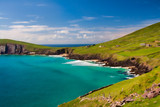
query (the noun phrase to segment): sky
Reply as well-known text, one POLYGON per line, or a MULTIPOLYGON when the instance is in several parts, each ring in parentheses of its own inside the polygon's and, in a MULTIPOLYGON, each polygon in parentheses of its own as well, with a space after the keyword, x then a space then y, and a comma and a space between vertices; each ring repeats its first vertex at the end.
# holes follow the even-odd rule
POLYGON ((104 42, 118 38, 130 33, 139 29, 155 23, 160 22, 160 0, 0 0, 0 39, 10 39, 29 42, 39 44, 94 44, 104 42))

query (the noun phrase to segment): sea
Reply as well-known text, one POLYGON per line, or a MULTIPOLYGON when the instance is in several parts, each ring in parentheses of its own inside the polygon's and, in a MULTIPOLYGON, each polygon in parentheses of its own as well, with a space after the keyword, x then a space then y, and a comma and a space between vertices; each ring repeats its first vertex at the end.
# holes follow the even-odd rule
POLYGON ((37 56, 19 55, 0 55, 0 107, 56 107, 62 103, 70 101, 91 91, 105 86, 119 82, 131 77, 131 76, 126 73, 127 69, 122 68, 118 68, 104 67, 99 64, 93 63, 94 62, 67 59, 63 57, 53 56, 43 56, 35 55, 37 56))

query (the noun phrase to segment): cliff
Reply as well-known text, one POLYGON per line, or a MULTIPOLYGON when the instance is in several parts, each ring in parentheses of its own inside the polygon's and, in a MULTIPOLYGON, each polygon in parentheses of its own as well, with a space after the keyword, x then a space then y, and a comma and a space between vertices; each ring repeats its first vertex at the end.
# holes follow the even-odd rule
POLYGON ((12 40, 8 39, 0 39, 0 54, 47 54, 45 55, 51 54, 55 54, 56 52, 59 48, 50 47, 34 44, 25 42, 12 40))
POLYGON ((129 71, 133 74, 134 74, 138 75, 136 74, 142 75, 142 74, 150 72, 152 69, 152 67, 147 64, 143 63, 139 63, 139 60, 141 59, 137 58, 129 58, 125 60, 119 61, 113 57, 111 56, 104 58, 103 58, 98 54, 89 55, 89 54, 82 55, 76 54, 69 54, 68 57, 69 59, 84 60, 89 60, 96 59, 100 62, 103 62, 105 65, 104 66, 120 67, 127 67, 131 69, 131 71, 129 71))
POLYGON ((4 45, 0 45, 0 54, 25 54, 27 52, 24 47, 23 45, 11 44, 8 44, 4 45))

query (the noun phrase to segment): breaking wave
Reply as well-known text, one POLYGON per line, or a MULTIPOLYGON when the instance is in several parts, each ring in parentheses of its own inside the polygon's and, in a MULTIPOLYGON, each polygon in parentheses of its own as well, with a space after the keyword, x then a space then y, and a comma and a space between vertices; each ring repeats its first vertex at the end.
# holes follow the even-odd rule
POLYGON ((70 64, 74 66, 102 66, 104 64, 91 63, 86 61, 76 60, 77 61, 72 61, 64 63, 65 64, 70 64))

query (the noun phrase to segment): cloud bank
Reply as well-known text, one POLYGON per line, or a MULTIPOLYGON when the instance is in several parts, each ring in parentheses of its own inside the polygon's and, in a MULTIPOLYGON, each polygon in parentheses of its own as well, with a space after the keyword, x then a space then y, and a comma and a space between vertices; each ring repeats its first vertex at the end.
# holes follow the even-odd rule
MULTIPOLYGON (((121 37, 127 34, 144 27, 149 25, 160 21, 160 20, 156 19, 157 20, 148 20, 141 23, 142 24, 131 26, 133 25, 128 26, 110 27, 93 27, 87 28, 81 27, 77 24, 71 24, 70 26, 64 27, 52 27, 45 25, 33 25, 35 24, 30 25, 26 25, 26 23, 30 23, 27 21, 21 21, 13 22, 13 25, 0 25, 0 28, 4 28, 0 30, 0 39, 4 39, 4 38, 17 40, 29 42, 33 43, 44 44, 82 44, 95 43, 99 43, 107 41, 121 37)), ((88 17, 87 18, 83 18, 83 19, 88 20, 92 20, 95 18, 88 17)))

